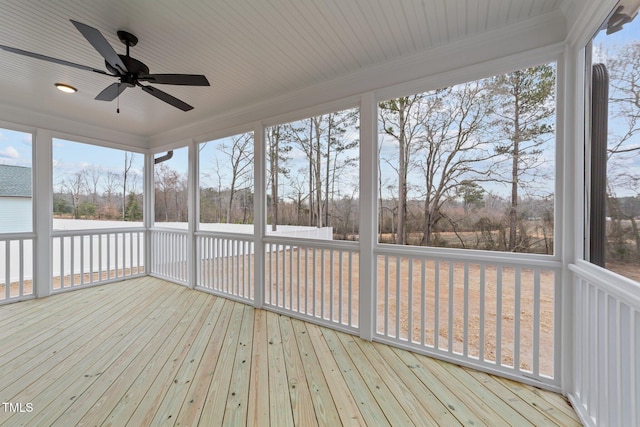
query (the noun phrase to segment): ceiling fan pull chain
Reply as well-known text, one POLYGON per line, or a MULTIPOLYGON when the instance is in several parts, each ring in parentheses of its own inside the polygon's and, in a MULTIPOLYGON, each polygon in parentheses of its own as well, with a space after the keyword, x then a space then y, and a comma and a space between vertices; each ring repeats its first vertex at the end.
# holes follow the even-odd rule
POLYGON ((120 112, 119 105, 120 89, 120 84, 122 83, 118 83, 118 88, 117 105, 117 114, 121 113, 120 112))

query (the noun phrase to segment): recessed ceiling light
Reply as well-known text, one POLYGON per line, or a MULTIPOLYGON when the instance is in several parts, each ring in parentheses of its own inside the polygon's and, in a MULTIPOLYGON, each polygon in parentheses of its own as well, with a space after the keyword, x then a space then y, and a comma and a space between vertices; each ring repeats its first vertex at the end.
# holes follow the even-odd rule
POLYGON ((69 85, 61 83, 55 83, 55 87, 59 90, 66 93, 73 93, 77 92, 77 89, 69 85))

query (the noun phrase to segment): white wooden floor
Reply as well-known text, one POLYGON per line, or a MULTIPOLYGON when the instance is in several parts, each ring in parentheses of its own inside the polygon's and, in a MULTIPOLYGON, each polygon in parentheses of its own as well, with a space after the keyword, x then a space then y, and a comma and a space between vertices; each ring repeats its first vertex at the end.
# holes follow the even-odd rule
POLYGON ((112 426, 176 425, 301 426, 324 425, 518 425, 580 425, 574 411, 562 396, 376 343, 203 293, 153 278, 146 277, 0 307, 0 425, 112 426))

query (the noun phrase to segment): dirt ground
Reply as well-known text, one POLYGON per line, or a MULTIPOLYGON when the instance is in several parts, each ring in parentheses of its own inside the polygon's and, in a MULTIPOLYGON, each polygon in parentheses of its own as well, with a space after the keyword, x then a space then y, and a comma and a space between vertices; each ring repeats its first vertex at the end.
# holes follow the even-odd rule
POLYGON ((640 282, 640 266, 635 263, 630 263, 612 262, 610 261, 606 263, 606 268, 623 276, 639 282, 640 282))

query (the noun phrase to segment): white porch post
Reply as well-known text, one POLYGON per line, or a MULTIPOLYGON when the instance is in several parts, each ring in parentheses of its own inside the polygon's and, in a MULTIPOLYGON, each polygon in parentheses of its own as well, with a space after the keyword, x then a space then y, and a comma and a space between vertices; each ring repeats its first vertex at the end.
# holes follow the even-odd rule
POLYGON ((199 219, 199 212, 198 195, 199 189, 198 176, 199 172, 198 163, 198 146, 194 139, 188 147, 188 239, 188 251, 187 255, 188 277, 187 277, 189 288, 194 289, 197 283, 197 270, 196 249, 197 245, 195 233, 199 219))
POLYGON ((373 93, 365 93, 360 100, 360 208, 359 229, 360 243, 359 266, 359 323, 360 337, 367 340, 372 340, 375 330, 375 271, 376 261, 374 255, 374 247, 376 243, 377 230, 376 199, 377 163, 377 106, 373 93))
POLYGON ((584 50, 566 47, 562 65, 558 67, 558 81, 563 90, 564 97, 559 97, 557 109, 559 111, 558 122, 563 124, 564 128, 562 145, 564 155, 561 168, 564 187, 562 195, 563 209, 560 221, 563 226, 560 238, 562 243, 561 254, 563 267, 562 276, 562 307, 555 312, 562 318, 561 344, 562 343, 560 382, 564 395, 574 391, 574 370, 576 354, 575 341, 574 277, 568 268, 569 264, 573 264, 577 258, 583 258, 584 248, 583 242, 585 221, 584 202, 585 187, 584 164, 577 159, 585 159, 584 144, 580 135, 584 135, 584 70, 585 65, 584 50))
POLYGON ((154 157, 153 152, 149 151, 145 153, 143 195, 143 218, 145 230, 144 249, 144 263, 145 273, 148 275, 152 273, 152 269, 153 249, 151 243, 151 234, 150 230, 153 226, 155 213, 154 202, 155 204, 154 185, 154 157))
POLYGON ((35 134, 34 149, 35 155, 33 173, 33 197, 35 218, 34 222, 36 237, 34 272, 35 294, 38 298, 45 297, 51 294, 52 284, 52 242, 51 238, 52 226, 53 187, 52 178, 52 133, 44 130, 38 130, 35 134))
POLYGON ((254 127, 254 272, 254 304, 255 308, 262 308, 264 303, 264 293, 265 275, 263 240, 265 235, 266 225, 266 200, 265 167, 266 163, 265 130, 262 122, 257 122, 254 127))

